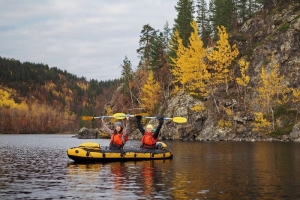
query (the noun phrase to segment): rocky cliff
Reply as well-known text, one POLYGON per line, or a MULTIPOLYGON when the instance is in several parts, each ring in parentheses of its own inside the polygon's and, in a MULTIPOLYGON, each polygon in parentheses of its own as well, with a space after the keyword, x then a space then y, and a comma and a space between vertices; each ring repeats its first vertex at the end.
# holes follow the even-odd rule
MULTIPOLYGON (((188 118, 188 122, 184 124, 176 124, 170 120, 166 121, 161 131, 161 137, 165 139, 204 140, 213 140, 217 141, 224 140, 244 140, 248 141, 267 140, 300 141, 300 133, 299 129, 300 125, 297 120, 291 119, 288 125, 291 131, 280 135, 275 136, 252 132, 254 118, 252 113, 259 110, 255 103, 252 103, 256 97, 255 88, 259 87, 260 81, 259 82, 262 66, 267 69, 271 66, 270 59, 274 54, 274 61, 278 62, 280 74, 284 76, 284 81, 288 87, 295 88, 300 87, 300 41, 300 4, 296 3, 277 8, 267 13, 262 12, 247 21, 240 27, 239 32, 231 34, 231 43, 237 44, 241 56, 250 62, 249 69, 249 74, 251 79, 247 91, 247 100, 251 109, 246 110, 241 107, 241 100, 236 93, 236 86, 232 85, 229 94, 219 92, 217 96, 217 101, 219 106, 224 106, 233 110, 232 127, 220 127, 218 121, 223 115, 216 112, 210 97, 205 101, 196 99, 185 93, 180 93, 168 101, 168 108, 163 114, 166 116, 183 116, 188 118), (192 106, 204 104, 207 110, 200 112, 195 112, 191 110, 192 106)), ((234 66, 235 74, 238 77, 238 67, 234 66)), ((284 122, 279 120, 279 124, 284 122)))

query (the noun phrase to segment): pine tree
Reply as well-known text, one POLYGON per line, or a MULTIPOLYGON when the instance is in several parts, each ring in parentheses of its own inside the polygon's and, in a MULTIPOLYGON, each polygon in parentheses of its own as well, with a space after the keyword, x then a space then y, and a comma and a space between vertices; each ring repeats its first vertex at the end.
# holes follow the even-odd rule
POLYGON ((162 87, 164 96, 169 96, 168 87, 171 81, 171 74, 170 72, 167 54, 167 44, 168 44, 167 40, 167 36, 166 36, 161 32, 157 32, 158 34, 156 35, 151 43, 151 52, 150 56, 151 58, 150 65, 152 70, 154 74, 155 79, 157 80, 162 87))
POLYGON ((200 37, 201 37, 205 47, 206 46, 209 44, 209 43, 211 36, 210 36, 212 32, 211 27, 209 21, 209 17, 208 13, 207 4, 205 0, 197 0, 197 5, 196 3, 197 11, 197 17, 196 17, 198 25, 199 33, 200 37))
POLYGON ((123 84, 122 90, 125 95, 126 96, 130 95, 131 103, 133 108, 133 98, 132 87, 131 83, 133 78, 132 76, 133 74, 131 62, 128 59, 126 55, 125 58, 123 61, 121 76, 122 74, 122 79, 124 82, 124 86, 123 84))
MULTIPOLYGON (((176 19, 174 19, 175 23, 173 28, 173 32, 170 43, 168 55, 169 58, 174 58, 176 57, 176 52, 178 48, 177 39, 178 38, 174 38, 174 33, 177 31, 182 41, 182 43, 186 48, 188 45, 190 35, 193 30, 190 24, 193 20, 194 9, 193 0, 180 0, 177 2, 177 6, 175 6, 175 8, 178 14, 176 19)), ((169 61, 170 64, 173 64, 171 59, 169 61)))
POLYGON ((193 0, 180 0, 177 2, 177 6, 175 6, 175 8, 178 13, 177 18, 173 21, 175 21, 174 28, 173 30, 178 30, 180 38, 182 38, 183 44, 186 48, 189 44, 189 38, 193 30, 191 26, 191 23, 193 20, 194 9, 193 0))
POLYGON ((159 32, 158 34, 153 37, 153 39, 150 44, 150 61, 149 66, 150 64, 151 68, 155 73, 155 75, 157 75, 156 72, 164 66, 167 62, 167 57, 166 52, 167 46, 165 46, 165 39, 162 32, 159 32))
POLYGON ((156 33, 155 29, 153 28, 148 24, 147 24, 145 25, 144 25, 142 30, 141 33, 139 43, 140 46, 138 50, 137 48, 137 53, 140 54, 140 62, 139 67, 143 66, 147 68, 148 68, 150 63, 151 45, 150 45, 154 38, 156 33))
POLYGON ((167 21, 166 24, 165 23, 163 31, 164 41, 164 46, 167 48, 165 49, 167 54, 168 54, 168 49, 169 51, 168 47, 169 47, 172 34, 170 27, 169 29, 169 24, 167 21))
POLYGON ((218 38, 217 32, 218 33, 217 27, 224 26, 228 31, 232 31, 233 29, 233 24, 235 12, 236 8, 233 0, 225 0, 227 1, 221 0, 210 0, 209 9, 211 15, 210 18, 212 25, 215 29, 214 31, 213 29, 214 35, 214 40, 217 40, 218 38))
POLYGON ((239 20, 238 21, 242 23, 243 22, 247 19, 249 18, 249 9, 247 9, 247 2, 250 0, 240 0, 236 2, 237 14, 239 15, 237 16, 239 20))

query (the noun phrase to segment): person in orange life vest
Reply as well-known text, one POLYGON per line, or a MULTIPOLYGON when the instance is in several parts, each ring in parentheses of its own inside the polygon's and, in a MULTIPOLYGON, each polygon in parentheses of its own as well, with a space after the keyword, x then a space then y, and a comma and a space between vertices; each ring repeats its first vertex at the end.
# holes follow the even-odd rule
POLYGON ((109 129, 106 124, 104 120, 104 118, 102 118, 102 126, 106 132, 110 134, 111 136, 111 141, 109 147, 109 149, 114 150, 123 149, 123 147, 128 139, 128 134, 130 130, 129 117, 126 117, 126 123, 125 130, 122 123, 122 122, 119 121, 114 124, 114 130, 109 129))
POLYGON ((142 125, 141 122, 142 116, 136 116, 138 129, 139 129, 143 136, 141 140, 141 144, 140 148, 155 149, 156 143, 158 140, 158 136, 161 128, 164 122, 164 118, 162 117, 157 117, 158 121, 159 119, 159 124, 154 133, 153 130, 153 126, 150 124, 149 123, 146 127, 146 130, 144 130, 142 125))

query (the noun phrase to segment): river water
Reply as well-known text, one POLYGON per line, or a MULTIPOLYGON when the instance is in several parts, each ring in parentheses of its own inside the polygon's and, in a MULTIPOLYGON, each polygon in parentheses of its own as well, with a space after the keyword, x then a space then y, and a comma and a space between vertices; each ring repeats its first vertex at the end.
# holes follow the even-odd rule
MULTIPOLYGON (((107 146, 110 141, 101 139, 87 140, 73 138, 69 135, 19 135, 0 135, 0 199, 227 199, 300 199, 300 143, 266 142, 198 142, 164 141, 172 151, 174 155, 173 159, 166 160, 117 162, 110 163, 76 164, 67 157, 66 150, 71 147, 77 146, 81 143, 89 141, 99 142, 103 146, 107 146)), ((127 142, 126 146, 138 146, 140 141, 132 140, 127 142)))

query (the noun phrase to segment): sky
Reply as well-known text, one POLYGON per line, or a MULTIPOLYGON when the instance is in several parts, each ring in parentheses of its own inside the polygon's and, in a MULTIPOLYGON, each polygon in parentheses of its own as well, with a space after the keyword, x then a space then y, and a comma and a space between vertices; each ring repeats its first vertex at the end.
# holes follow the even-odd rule
POLYGON ((139 61, 138 55, 136 51, 139 47, 139 40, 143 26, 147 24, 157 30, 162 31, 167 21, 171 29, 174 24, 174 19, 178 16, 174 6, 177 5, 178 0, 0 0, 0 57, 13 58, 22 62, 41 63, 64 70, 79 77, 86 77, 87 80, 95 79, 99 81, 105 81, 120 78, 122 69, 121 66, 126 55, 131 62, 133 70, 135 71, 139 61))

